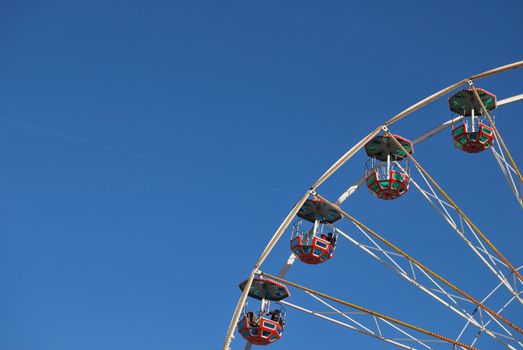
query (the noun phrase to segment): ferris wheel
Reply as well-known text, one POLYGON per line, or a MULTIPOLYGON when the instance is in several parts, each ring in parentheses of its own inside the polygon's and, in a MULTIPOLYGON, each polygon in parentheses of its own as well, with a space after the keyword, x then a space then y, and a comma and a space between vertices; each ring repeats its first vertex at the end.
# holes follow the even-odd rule
POLYGON ((464 157, 475 153, 490 152, 519 205, 523 210, 523 176, 497 127, 494 113, 506 105, 523 100, 523 93, 499 100, 494 92, 475 86, 480 79, 523 67, 523 60, 466 78, 423 99, 379 126, 352 147, 338 160, 310 187, 287 215, 266 246, 247 279, 240 283, 241 294, 226 335, 222 350, 229 350, 234 337, 237 348, 272 344, 284 337, 286 322, 292 322, 291 318, 286 319, 286 310, 301 312, 388 344, 403 349, 438 349, 449 345, 456 349, 478 349, 481 338, 488 338, 503 348, 514 350, 523 349, 523 329, 506 315, 506 310, 513 307, 523 310, 523 270, 522 261, 511 262, 480 227, 476 225, 433 176, 429 173, 415 154, 415 146, 444 131, 450 132, 452 147, 464 157), (286 279, 286 274, 295 263, 319 265, 336 258, 336 251, 345 247, 338 244, 343 241, 351 244, 377 262, 386 266, 394 274, 462 320, 463 325, 456 336, 449 336, 414 324, 406 320, 327 293, 312 286, 305 286, 286 279), (449 228, 462 242, 462 247, 477 257, 477 263, 491 274, 496 285, 483 296, 473 295, 457 283, 437 272, 396 241, 349 213, 346 203, 357 190, 365 188, 377 200, 391 201, 416 190, 449 228), (451 118, 413 139, 394 133, 393 124, 443 96, 447 96, 451 118), (362 176, 341 189, 336 199, 328 199, 318 188, 361 150, 368 159, 362 176), (286 231, 290 234, 290 257, 284 256, 282 269, 277 275, 264 270, 262 265, 286 231), (291 292, 302 293, 329 311, 322 312, 292 301, 291 292), (501 305, 492 306, 491 301, 501 290, 508 296, 501 305), (247 298, 253 299, 247 308, 247 298))

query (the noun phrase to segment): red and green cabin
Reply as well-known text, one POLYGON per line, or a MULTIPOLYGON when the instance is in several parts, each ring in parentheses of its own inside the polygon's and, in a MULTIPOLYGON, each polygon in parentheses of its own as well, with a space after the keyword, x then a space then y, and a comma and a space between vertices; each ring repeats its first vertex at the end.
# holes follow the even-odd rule
POLYGON ((393 135, 401 147, 393 140, 390 134, 386 134, 381 136, 376 136, 365 145, 365 150, 370 159, 367 165, 366 184, 370 191, 378 198, 385 200, 390 200, 398 198, 408 191, 410 178, 407 164, 403 168, 399 166, 399 162, 404 161, 408 154, 413 154, 413 143, 409 140, 398 135, 393 135))
POLYGON ((290 245, 291 250, 296 257, 301 261, 308 264, 319 264, 331 259, 334 254, 335 248, 332 243, 319 237, 312 237, 312 239, 307 239, 306 235, 298 235, 291 240, 290 245))
POLYGON ((455 147, 469 153, 478 153, 483 151, 493 145, 495 136, 493 128, 481 122, 477 122, 478 116, 484 115, 485 111, 492 111, 497 107, 496 96, 493 94, 483 89, 476 89, 479 99, 476 96, 472 88, 459 91, 449 98, 449 107, 451 111, 465 117, 470 117, 470 130, 468 122, 465 122, 456 127, 453 127, 452 133, 453 141, 455 147))
POLYGON ((366 179, 367 186, 372 193, 380 199, 389 200, 395 199, 408 191, 409 183, 410 178, 408 174, 394 170, 390 170, 385 177, 381 176, 377 170, 374 170, 366 179))
POLYGON ((469 153, 478 153, 483 151, 493 145, 495 136, 494 133, 493 128, 482 123, 479 123, 478 126, 477 131, 469 131, 466 122, 457 127, 452 130, 452 134, 455 147, 469 153))
POLYGON ((267 345, 272 343, 280 339, 283 333, 283 326, 278 322, 270 319, 266 317, 260 317, 258 325, 254 327, 249 323, 247 316, 244 316, 237 324, 239 332, 249 343, 256 345, 267 345))
POLYGON ((331 259, 334 256, 336 236, 333 224, 342 218, 339 208, 315 197, 311 199, 307 199, 298 212, 297 216, 304 220, 314 224, 313 228, 309 230, 302 230, 302 219, 294 223, 293 232, 290 243, 291 252, 301 261, 308 264, 319 264, 331 259), (326 235, 322 230, 327 227, 330 232, 326 235))
MULTIPOLYGON (((272 315, 263 307, 256 317, 253 312, 244 312, 243 318, 238 322, 237 327, 240 334, 250 343, 256 345, 268 345, 280 339, 283 333, 285 316, 282 310, 278 309, 279 315, 277 319, 274 312, 272 315)), ((281 283, 260 275, 254 278, 248 292, 248 296, 262 301, 262 306, 265 301, 273 301, 278 302, 290 296, 290 293, 287 287, 281 283)), ((243 292, 248 280, 244 280, 239 286, 243 292)))

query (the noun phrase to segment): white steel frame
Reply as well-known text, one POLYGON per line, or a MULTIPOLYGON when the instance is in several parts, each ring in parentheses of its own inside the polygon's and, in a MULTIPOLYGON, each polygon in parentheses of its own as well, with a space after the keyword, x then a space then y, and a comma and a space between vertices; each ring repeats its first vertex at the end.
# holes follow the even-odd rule
MULTIPOLYGON (((366 234, 372 245, 360 243, 350 236, 337 229, 340 234, 365 252, 390 268, 405 279, 466 320, 465 325, 458 337, 460 340, 469 324, 481 329, 471 345, 475 344, 480 334, 485 333, 511 350, 516 350, 515 344, 523 348, 523 343, 492 316, 485 323, 481 310, 477 312, 479 316, 479 322, 475 317, 475 312, 469 314, 459 301, 469 301, 448 292, 422 270, 422 274, 416 275, 416 266, 409 261, 408 267, 401 268, 401 255, 383 249, 366 234), (486 328, 493 320, 506 334, 492 331, 486 328), (419 282, 421 276, 434 286, 428 287, 419 282)), ((523 60, 484 72, 462 80, 431 95, 398 114, 377 128, 351 148, 318 179, 296 204, 272 237, 251 272, 231 320, 223 346, 223 350, 229 350, 234 330, 246 301, 248 291, 256 274, 260 272, 260 267, 292 221, 292 219, 308 197, 315 194, 316 189, 341 167, 373 137, 385 127, 390 125, 466 83, 517 68, 523 67, 523 60)), ((499 268, 505 265, 491 254, 474 234, 475 238, 480 243, 476 246, 464 236, 463 220, 460 215, 461 230, 448 212, 450 205, 439 198, 429 186, 432 192, 424 191, 415 184, 420 191, 465 241, 497 277, 501 282, 482 300, 486 302, 503 284, 513 295, 497 313, 500 313, 515 300, 523 303, 521 293, 517 291, 516 278, 512 286, 505 275, 499 268), (442 209, 438 208, 433 200, 436 200, 442 209)), ((349 317, 349 313, 342 312, 318 297, 310 295, 339 315, 349 320, 353 325, 325 316, 323 312, 312 311, 285 301, 282 304, 373 337, 405 349, 415 349, 401 342, 413 341, 431 350, 427 343, 443 342, 439 340, 424 340, 418 339, 392 324, 392 328, 401 333, 408 338, 384 337, 380 324, 390 326, 389 322, 378 317, 366 315, 372 317, 376 328, 374 331, 349 317)), ((519 203, 523 207, 521 192, 513 178, 514 170, 506 160, 502 149, 492 147, 492 151, 519 203)), ((463 118, 457 116, 414 140, 414 144, 421 142, 438 133, 463 118)), ((366 180, 362 177, 342 194, 336 204, 341 205, 366 180)), ((523 93, 497 102, 497 106, 523 100, 523 93)), ((295 260, 292 253, 278 276, 284 276, 295 260)), ((251 348, 249 343, 246 348, 251 348)), ((518 280, 522 285, 523 281, 518 280)))
POLYGON ((480 259, 496 277, 522 305, 523 303, 523 298, 517 290, 518 281, 523 287, 523 281, 516 278, 512 285, 506 276, 512 274, 505 264, 496 257, 477 235, 475 231, 470 226, 456 210, 454 207, 441 198, 433 188, 422 172, 418 171, 419 174, 424 181, 427 188, 423 188, 411 177, 411 183, 443 218, 449 225, 467 245, 480 259), (471 239, 466 235, 467 231, 473 238, 471 239))

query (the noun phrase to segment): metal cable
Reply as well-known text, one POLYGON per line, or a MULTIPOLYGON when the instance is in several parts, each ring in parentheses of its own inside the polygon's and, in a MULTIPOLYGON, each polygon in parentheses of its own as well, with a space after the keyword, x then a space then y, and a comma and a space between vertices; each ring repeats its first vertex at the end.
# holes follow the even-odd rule
POLYGON ((411 324, 386 315, 343 300, 329 295, 303 286, 298 284, 264 272, 261 273, 263 275, 280 282, 324 298, 368 314, 397 324, 441 340, 469 350, 478 350, 471 346, 442 335, 411 324))
POLYGON ((450 197, 429 174, 416 160, 397 140, 392 133, 388 132, 388 134, 391 138, 396 144, 407 156, 414 164, 438 190, 446 199, 448 202, 461 216, 470 226, 482 239, 498 256, 509 268, 514 274, 516 276, 523 282, 523 277, 520 272, 516 269, 514 267, 508 260, 494 245, 486 236, 464 213, 450 197))
POLYGON ((497 139, 500 143, 508 157, 511 163, 514 170, 518 176, 521 184, 523 184, 523 177, 516 164, 513 158, 501 136, 494 122, 480 97, 472 81, 469 79, 469 84, 473 91, 475 97, 480 104, 483 111, 494 131, 495 135, 497 139))
POLYGON ((371 139, 382 129, 378 127, 349 150, 337 161, 319 178, 296 204, 275 233, 262 253, 256 264, 253 268, 238 302, 229 325, 223 346, 223 350, 229 350, 233 334, 240 316, 241 310, 244 306, 255 274, 261 266, 280 238, 289 225, 291 221, 297 213, 311 193, 314 193, 315 189, 325 181, 335 172, 356 153, 371 139))
MULTIPOLYGON (((523 334, 523 330, 490 308, 471 296, 467 293, 421 263, 398 247, 347 213, 340 208, 337 208, 341 214, 358 226, 379 240, 411 262, 446 285, 450 288, 493 316, 520 333, 523 334)), ((330 205, 335 205, 320 195, 316 195, 330 205)))

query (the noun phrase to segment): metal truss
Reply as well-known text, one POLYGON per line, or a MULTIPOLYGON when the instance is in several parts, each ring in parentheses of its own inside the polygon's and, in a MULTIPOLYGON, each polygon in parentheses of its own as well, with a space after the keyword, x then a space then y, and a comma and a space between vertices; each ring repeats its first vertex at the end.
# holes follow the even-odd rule
MULTIPOLYGON (((483 313, 481 309, 476 309, 472 314, 479 313, 480 318, 483 324, 485 329, 489 326, 492 321, 491 319, 486 322, 484 322, 483 317, 483 313)), ((496 291, 504 284, 500 282, 482 301, 482 303, 486 302, 489 298, 493 296, 496 291)), ((512 296, 497 312, 500 313, 504 311, 515 299, 516 301, 516 296, 512 296)), ((456 340, 460 340, 471 322, 467 321, 464 326, 456 340)), ((479 331, 476 335, 471 343, 473 347, 479 339, 483 331, 479 331)), ((502 338, 507 339, 507 336, 502 334, 497 334, 502 338)), ((517 340, 518 345, 523 346, 521 340, 517 340)), ((519 270, 523 269, 523 266, 521 266, 517 269, 519 270)), ((521 295, 522 291, 517 294, 521 295)), ((513 339, 513 337, 510 338, 513 339)))
MULTIPOLYGON (((336 229, 339 235, 343 237, 376 260, 383 264, 396 273, 401 277, 462 318, 466 321, 466 325, 460 333, 460 337, 464 335, 465 329, 472 325, 478 329, 478 334, 484 333, 509 349, 515 350, 519 348, 523 348, 523 341, 515 337, 514 334, 495 318, 486 313, 482 313, 475 311, 470 313, 466 310, 471 308, 476 309, 476 305, 461 296, 453 294, 449 291, 449 288, 439 283, 425 271, 410 261, 400 254, 385 249, 362 228, 358 224, 353 223, 361 234, 364 242, 358 241, 354 235, 349 235, 337 228, 336 229), (502 329, 502 333, 491 330, 486 327, 493 322, 502 329)), ((483 300, 485 301, 493 295, 499 288, 499 285, 483 300)), ((514 297, 509 302, 509 304, 516 298, 514 297)), ((504 311, 503 307, 500 311, 504 311)))
POLYGON ((411 178, 411 183, 441 216, 466 244, 480 259, 510 293, 523 305, 523 297, 518 290, 523 285, 522 281, 514 275, 511 280, 507 276, 513 275, 507 265, 500 260, 483 242, 472 228, 457 211, 454 207, 440 197, 423 174, 418 171, 425 184, 426 188, 422 188, 419 183, 411 178))
MULTIPOLYGON (((320 303, 330 311, 311 310, 285 301, 280 302, 286 306, 316 317, 351 330, 374 338, 400 348, 405 349, 418 349, 434 349, 435 344, 447 344, 444 341, 435 339, 421 339, 415 336, 398 326, 382 318, 357 311, 342 311, 318 296, 305 292, 320 303)), ((510 349, 517 349, 512 345, 507 341, 515 341, 519 346, 523 346, 520 341, 510 336, 486 330, 486 328, 493 320, 484 321, 482 311, 473 311, 479 314, 482 326, 470 345, 474 346, 482 333, 492 332, 498 338, 497 341, 510 349)), ((455 340, 461 340, 467 328, 474 321, 468 320, 461 331, 459 337, 455 340)), ((485 297, 482 302, 487 301, 499 288, 502 284, 497 284, 499 285, 485 297)), ((502 312, 516 298, 512 297, 498 312, 502 312)), ((455 299, 460 297, 453 296, 455 299)))
POLYGON ((386 320, 376 316, 366 314, 362 312, 344 312, 335 307, 320 297, 307 293, 331 311, 313 311, 297 305, 282 300, 281 303, 287 306, 335 324, 390 344, 403 349, 419 349, 413 346, 419 346, 424 349, 434 349, 428 344, 433 343, 441 343, 448 344, 447 342, 435 339, 419 339, 400 327, 386 320))
MULTIPOLYGON (((414 112, 464 84, 513 69, 523 67, 523 60, 484 72, 459 81, 428 96, 394 116, 371 132, 341 156, 303 195, 296 203, 273 235, 252 269, 244 289, 239 299, 229 324, 222 349, 230 350, 231 340, 253 280, 266 259, 308 197, 315 194, 318 187, 324 183, 363 147, 371 139, 387 127, 408 116, 414 112)), ((467 300, 447 292, 423 271, 416 274, 416 267, 410 261, 399 263, 402 257, 396 253, 386 251, 371 244, 364 245, 354 240, 356 245, 398 273, 413 284, 452 310, 466 320, 459 337, 463 337, 466 329, 472 325, 481 329, 474 341, 474 344, 481 333, 485 333, 511 350, 516 348, 509 343, 515 343, 523 348, 521 340, 514 338, 510 332, 495 319, 488 315, 489 319, 484 319, 484 315, 480 307, 469 314, 460 303, 467 300), (500 326, 504 333, 496 332, 486 328, 493 323, 500 326), (422 277, 433 284, 427 287, 419 282, 422 277)), ((421 340, 389 323, 399 321, 378 313, 348 313, 335 310, 329 305, 331 315, 344 319, 344 322, 325 315, 329 313, 312 311, 282 300, 282 304, 330 321, 405 349, 415 349, 414 346, 431 349, 432 344, 445 342, 455 344, 453 348, 474 349, 471 345, 448 338, 410 325, 410 328, 427 335, 434 336, 440 340, 421 340), (354 320, 357 315, 367 317, 366 323, 354 320), (385 328, 397 334, 385 336, 385 328), (355 321, 348 320, 347 316, 355 321)), ((449 213, 449 205, 433 193, 426 191, 424 195, 445 219, 458 233, 498 278, 501 283, 483 300, 485 301, 503 285, 512 293, 512 298, 497 312, 500 313, 516 299, 523 304, 521 295, 516 289, 523 281, 515 279, 509 283, 510 274, 505 275, 500 269, 508 267, 488 251, 480 242, 476 246, 464 236, 463 217, 455 221, 449 213), (435 200, 442 209, 435 204, 435 200)), ((508 181, 513 181, 514 170, 506 163, 504 153, 499 150, 494 154, 508 181)), ((453 121, 449 121, 417 139, 415 143, 421 142, 447 128, 453 121)), ((342 195, 336 204, 341 205, 348 197, 354 193, 363 182, 363 177, 342 195)), ((315 296, 315 300, 321 297, 323 306, 326 299, 340 302, 346 306, 353 307, 348 303, 324 294, 315 296)), ((505 104, 523 100, 523 93, 498 102, 498 106, 505 104)), ((291 267, 295 259, 291 256, 282 269, 280 276, 285 274, 291 267)), ((521 204, 521 187, 516 194, 521 204)), ((521 274, 515 268, 511 273, 521 274)), ((408 323, 400 322, 399 324, 408 327, 408 323)), ((477 241, 476 235, 472 232, 477 241)))
POLYGON ((414 346, 419 346, 425 349, 433 349, 431 344, 438 343, 452 344, 455 349, 460 348, 470 350, 478 350, 468 344, 428 330, 352 303, 306 287, 264 272, 259 271, 262 276, 266 276, 280 282, 304 291, 306 294, 320 303, 323 310, 327 307, 328 311, 316 310, 311 310, 282 300, 280 303, 287 306, 347 328, 380 340, 404 349, 418 349, 414 346), (331 304, 326 300, 348 307, 350 311, 346 312, 342 311, 331 304), (430 337, 429 339, 421 339, 409 333, 409 330, 418 332, 430 337))

